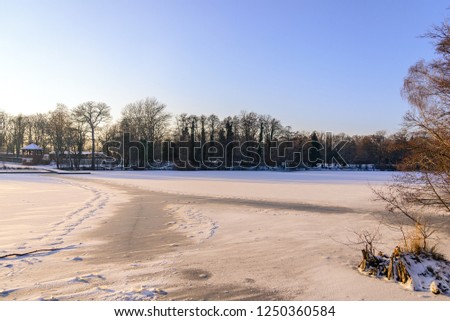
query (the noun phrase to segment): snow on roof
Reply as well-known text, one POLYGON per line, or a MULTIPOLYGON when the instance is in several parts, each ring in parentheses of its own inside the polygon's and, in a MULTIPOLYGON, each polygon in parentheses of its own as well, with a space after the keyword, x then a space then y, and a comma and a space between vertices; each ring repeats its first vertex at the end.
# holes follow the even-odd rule
POLYGON ((22 148, 22 150, 44 150, 41 147, 33 143, 30 144, 22 148))
MULTIPOLYGON (((82 150, 81 155, 86 155, 88 156, 92 154, 92 152, 90 151, 83 151, 82 150)), ((108 156, 101 152, 95 152, 95 155, 98 156, 108 156)), ((79 152, 77 151, 70 151, 70 154, 73 155, 78 155, 79 152)), ((68 155, 69 153, 69 151, 64 151, 63 153, 64 155, 68 155)), ((52 151, 48 154, 52 154, 53 155, 57 153, 54 151, 52 151)))

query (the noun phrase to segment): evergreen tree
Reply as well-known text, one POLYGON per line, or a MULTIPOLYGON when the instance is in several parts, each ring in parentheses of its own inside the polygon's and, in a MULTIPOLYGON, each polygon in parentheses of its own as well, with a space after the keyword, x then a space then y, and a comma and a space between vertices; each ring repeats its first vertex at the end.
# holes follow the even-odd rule
POLYGON ((319 141, 316 132, 313 132, 310 138, 310 142, 307 155, 307 162, 309 166, 314 167, 323 162, 321 158, 322 156, 320 151, 324 148, 323 147, 321 143, 319 141))

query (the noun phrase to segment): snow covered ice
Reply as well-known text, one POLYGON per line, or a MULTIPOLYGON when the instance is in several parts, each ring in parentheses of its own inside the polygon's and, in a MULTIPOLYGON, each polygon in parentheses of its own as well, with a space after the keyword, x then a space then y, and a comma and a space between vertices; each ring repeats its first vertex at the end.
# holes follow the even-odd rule
MULTIPOLYGON (((175 171, 103 171, 85 175, 27 174, 0 174, 0 256, 12 252, 22 253, 41 248, 62 248, 62 250, 0 260, 0 300, 169 300, 173 299, 220 300, 248 299, 313 300, 449 300, 445 295, 436 296, 426 292, 415 292, 388 281, 382 281, 359 274, 356 270, 361 252, 342 245, 351 232, 379 225, 374 213, 383 212, 383 205, 372 202, 371 186, 380 186, 391 180, 392 172, 299 171, 295 172, 217 171, 179 172, 175 171)), ((386 252, 399 242, 400 236, 387 229, 381 228, 386 252)), ((448 240, 448 234, 440 233, 441 240, 448 240)), ((421 285, 429 291, 432 282, 421 285)), ((448 257, 450 249, 441 249, 448 257)))

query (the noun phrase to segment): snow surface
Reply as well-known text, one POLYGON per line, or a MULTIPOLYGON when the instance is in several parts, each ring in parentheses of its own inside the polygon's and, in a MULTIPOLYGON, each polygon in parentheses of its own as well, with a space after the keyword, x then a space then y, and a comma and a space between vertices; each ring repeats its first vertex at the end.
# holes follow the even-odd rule
MULTIPOLYGON (((86 299, 109 300, 139 300, 201 298, 201 294, 195 294, 192 281, 183 278, 183 271, 197 269, 209 271, 212 277, 207 280, 208 286, 219 288, 230 285, 256 289, 274 289, 288 299, 349 300, 371 299, 376 300, 432 300, 449 298, 408 291, 391 282, 375 280, 356 273, 356 267, 360 259, 360 251, 341 245, 358 230, 378 227, 378 222, 372 213, 384 210, 381 204, 371 202, 373 195, 370 186, 381 186, 392 179, 392 172, 305 171, 299 172, 206 171, 190 172, 162 171, 103 171, 89 175, 25 174, 0 174, 0 255, 13 252, 24 252, 44 247, 64 248, 54 252, 0 260, 0 300, 69 300, 86 299), (133 197, 125 192, 131 188, 138 188, 145 191, 167 192, 173 195, 195 195, 199 200, 174 204, 167 200, 166 215, 172 217, 167 231, 177 231, 190 240, 188 246, 173 244, 175 251, 150 260, 129 261, 125 257, 117 262, 91 263, 94 247, 105 242, 100 235, 86 238, 87 232, 94 234, 98 227, 115 220, 118 205, 127 204, 133 197), (208 197, 214 197, 215 203, 207 203, 208 197)), ((384 251, 392 249, 400 237, 388 229, 382 229, 384 244, 380 245, 384 251)), ((449 243, 448 234, 441 234, 442 243, 449 243)), ((450 249, 442 250, 449 257, 450 249)), ((227 288, 226 293, 234 293, 227 288)))
POLYGON ((251 181, 282 182, 341 183, 345 182, 348 183, 387 182, 392 180, 392 176, 396 173, 385 171, 344 171, 330 170, 290 171, 286 172, 276 171, 252 171, 248 170, 218 171, 205 171, 207 170, 195 171, 154 170, 148 171, 117 170, 113 171, 100 171, 95 173, 96 176, 105 176, 109 178, 155 179, 159 180, 182 179, 192 179, 203 180, 201 179, 216 180, 251 181))

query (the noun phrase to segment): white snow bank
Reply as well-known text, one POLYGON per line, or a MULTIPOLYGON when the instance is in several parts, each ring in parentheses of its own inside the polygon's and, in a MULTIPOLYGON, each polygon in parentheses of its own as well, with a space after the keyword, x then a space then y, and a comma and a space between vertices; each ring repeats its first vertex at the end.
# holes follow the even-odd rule
MULTIPOLYGON (((432 284, 434 283, 433 287, 437 287, 440 293, 450 295, 450 262, 443 260, 439 260, 434 258, 430 255, 421 254, 417 255, 409 254, 402 256, 406 263, 406 268, 412 280, 411 285, 415 291, 432 291, 432 284)), ((434 292, 438 292, 435 288, 434 292)))

